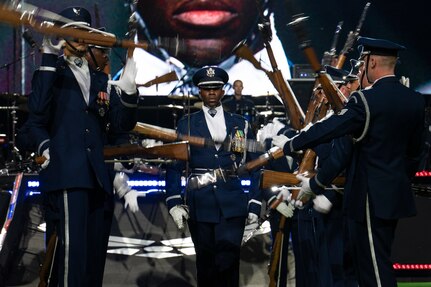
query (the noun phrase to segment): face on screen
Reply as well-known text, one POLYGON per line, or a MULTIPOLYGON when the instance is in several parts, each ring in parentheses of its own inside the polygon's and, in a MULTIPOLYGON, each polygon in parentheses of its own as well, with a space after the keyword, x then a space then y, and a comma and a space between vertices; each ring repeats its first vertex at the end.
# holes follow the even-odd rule
POLYGON ((255 0, 140 0, 138 4, 139 11, 153 37, 178 37, 184 40, 185 44, 184 51, 177 56, 183 62, 191 66, 198 67, 206 65, 211 65, 219 63, 231 55, 232 50, 238 42, 248 37, 254 28, 258 17, 258 12, 255 0))

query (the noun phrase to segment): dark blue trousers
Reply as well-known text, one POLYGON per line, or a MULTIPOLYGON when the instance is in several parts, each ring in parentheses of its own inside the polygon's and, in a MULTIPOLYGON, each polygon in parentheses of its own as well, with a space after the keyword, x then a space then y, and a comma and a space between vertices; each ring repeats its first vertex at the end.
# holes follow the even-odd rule
POLYGON ((196 259, 197 281, 199 287, 239 287, 239 281, 240 250, 245 226, 245 217, 237 217, 228 219, 222 218, 219 223, 214 223, 198 222, 189 220, 188 225, 194 245, 196 253, 196 259))
POLYGON ((377 281, 381 281, 381 286, 388 287, 396 287, 397 283, 391 260, 391 249, 398 220, 389 220, 381 219, 371 216, 371 232, 373 244, 371 246, 369 239, 369 234, 366 221, 359 222, 352 219, 348 219, 348 228, 350 237, 355 268, 359 286, 371 287, 378 286, 377 281), (374 266, 377 265, 377 274, 374 266), (374 255, 372 257, 372 249, 374 255), (375 255, 375 260, 372 259, 375 255))
POLYGON ((56 231, 58 238, 55 260, 55 273, 53 277, 57 282, 51 282, 50 286, 81 286, 85 287, 90 286, 102 286, 104 266, 106 255, 106 226, 104 226, 104 211, 105 193, 100 189, 93 190, 87 189, 71 189, 51 192, 46 194, 47 236, 54 230, 56 231))

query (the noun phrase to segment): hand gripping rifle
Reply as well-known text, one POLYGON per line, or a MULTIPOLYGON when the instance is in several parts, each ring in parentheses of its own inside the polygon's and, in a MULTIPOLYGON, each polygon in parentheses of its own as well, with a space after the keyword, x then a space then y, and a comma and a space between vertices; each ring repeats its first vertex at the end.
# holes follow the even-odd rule
POLYGON ((341 69, 343 66, 346 59, 346 55, 350 52, 354 43, 357 39, 365 18, 371 2, 367 2, 365 6, 355 31, 350 31, 347 38, 346 42, 343 48, 340 53, 336 67, 337 68, 341 69))

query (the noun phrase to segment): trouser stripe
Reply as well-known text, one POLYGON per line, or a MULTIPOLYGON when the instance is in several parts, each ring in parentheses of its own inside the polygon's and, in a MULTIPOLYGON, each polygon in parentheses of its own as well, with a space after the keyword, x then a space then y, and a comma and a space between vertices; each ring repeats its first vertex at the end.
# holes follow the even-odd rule
POLYGON ((369 243, 374 272, 375 273, 376 281, 378 287, 381 287, 381 281, 379 273, 378 264, 376 258, 375 250, 374 247, 374 243, 372 233, 371 222, 370 217, 369 200, 368 195, 367 193, 366 204, 366 215, 367 227, 369 243))
POLYGON ((65 225, 64 223, 65 231, 65 239, 64 246, 65 250, 64 263, 64 286, 66 287, 68 286, 68 282, 69 262, 69 249, 70 245, 69 228, 69 214, 68 201, 68 197, 67 190, 63 190, 63 198, 65 219, 65 225))

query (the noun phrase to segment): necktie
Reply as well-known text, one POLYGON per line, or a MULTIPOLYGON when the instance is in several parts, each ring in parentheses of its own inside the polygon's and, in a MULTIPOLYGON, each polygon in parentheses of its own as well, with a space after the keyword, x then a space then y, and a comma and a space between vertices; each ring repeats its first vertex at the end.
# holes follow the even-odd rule
POLYGON ((217 110, 213 108, 212 108, 208 110, 208 112, 210 115, 210 116, 214 117, 215 115, 216 113, 217 115, 217 110))
POLYGON ((216 109, 212 108, 211 107, 208 111, 209 114, 213 117, 216 115, 217 111, 216 109))
POLYGON ((83 60, 80 58, 78 57, 74 59, 74 61, 75 65, 79 67, 79 68, 82 67, 83 64, 83 60))

